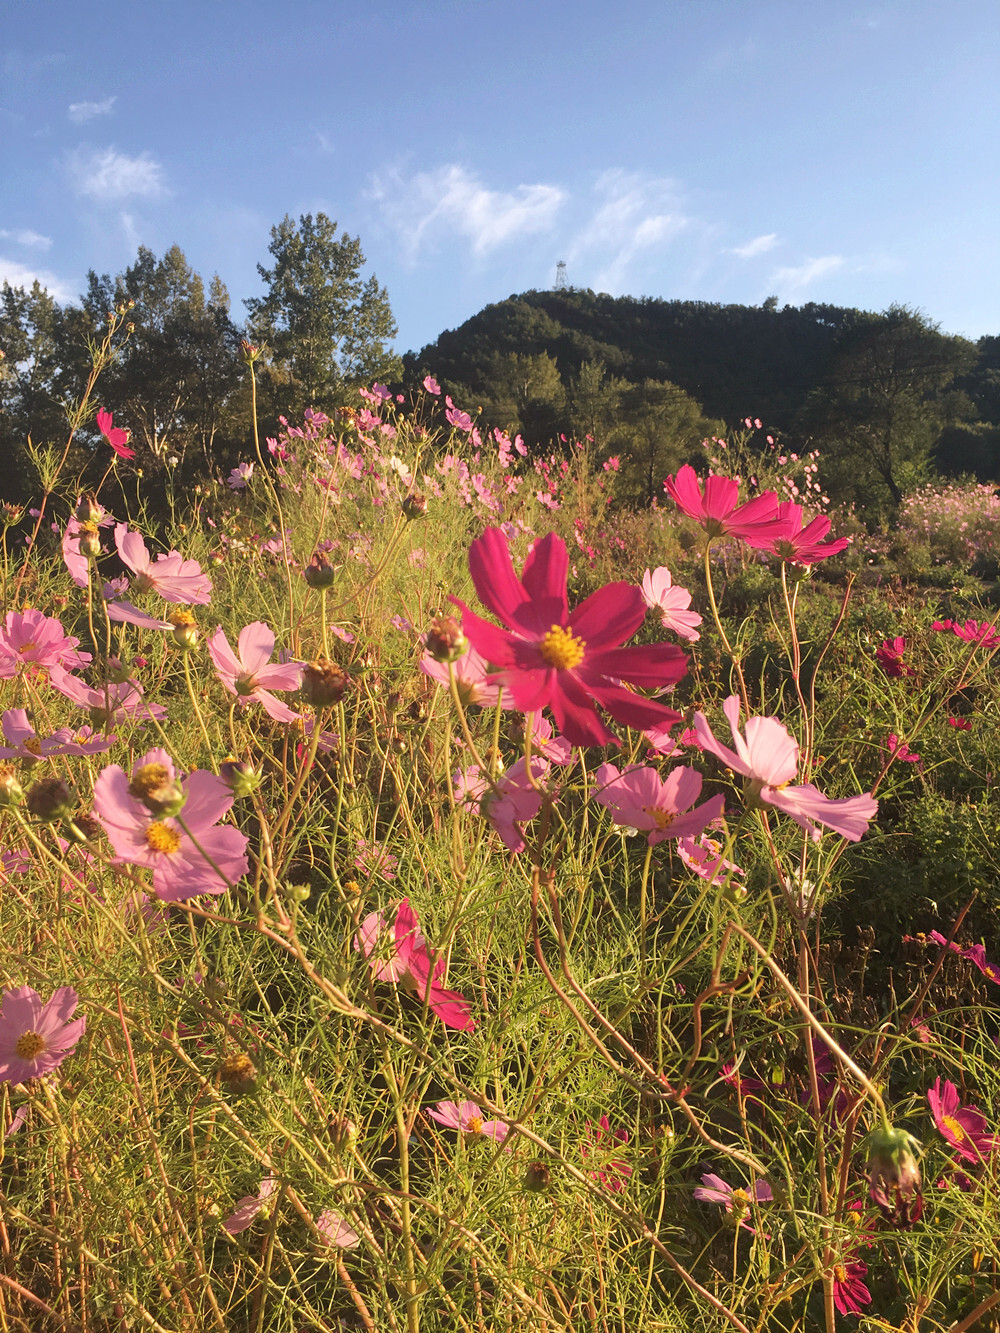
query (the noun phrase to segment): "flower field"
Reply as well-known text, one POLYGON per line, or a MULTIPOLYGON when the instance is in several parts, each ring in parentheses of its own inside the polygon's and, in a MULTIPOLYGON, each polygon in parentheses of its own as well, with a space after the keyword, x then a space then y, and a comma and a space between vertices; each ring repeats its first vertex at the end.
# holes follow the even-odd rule
POLYGON ((664 480, 662 503, 637 514, 614 506, 615 464, 576 441, 542 459, 444 397, 431 377, 411 399, 375 384, 352 408, 287 422, 217 481, 149 511, 114 403, 97 411, 107 471, 89 493, 54 464, 32 516, 6 512, 0 652, 0 988, 0 1329, 53 1331, 562 1330, 988 1330, 1000 1321, 1000 865, 996 851, 1000 638, 988 584, 956 570, 987 544, 990 500, 916 496, 904 516, 942 574, 935 583, 871 574, 855 519, 840 524, 817 479, 818 457, 779 456, 772 442, 711 440, 707 476, 686 465, 664 480))

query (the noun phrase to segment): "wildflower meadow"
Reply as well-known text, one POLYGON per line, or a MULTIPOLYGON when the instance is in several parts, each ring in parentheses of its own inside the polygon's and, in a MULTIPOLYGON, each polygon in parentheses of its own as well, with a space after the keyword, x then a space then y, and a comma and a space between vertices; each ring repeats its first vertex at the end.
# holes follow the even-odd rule
MULTIPOLYGON (((148 505, 122 413, 103 398, 96 366, 75 423, 97 422, 100 482, 84 486, 56 447, 38 461, 43 484, 29 515, 5 507, 0 675, 0 988, 0 1329, 83 1333, 305 1330, 827 1333, 854 1328, 930 1333, 995 1328, 1000 1317, 1000 865, 996 848, 1000 637, 990 584, 968 570, 992 537, 993 493, 915 494, 902 519, 938 581, 878 572, 855 520, 827 500, 820 454, 784 455, 759 421, 667 476, 652 508, 615 505, 617 463, 570 439, 542 458, 443 394, 431 376, 411 395, 374 384, 350 408, 308 409, 211 483, 148 505)), ((251 384, 258 349, 243 345, 251 384)))

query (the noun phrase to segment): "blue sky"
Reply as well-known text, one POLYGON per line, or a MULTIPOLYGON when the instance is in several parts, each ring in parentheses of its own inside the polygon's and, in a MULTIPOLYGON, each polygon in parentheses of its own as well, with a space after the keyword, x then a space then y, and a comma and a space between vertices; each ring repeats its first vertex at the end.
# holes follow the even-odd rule
POLYGON ((196 0, 6 0, 0 43, 0 276, 19 286, 36 276, 60 298, 77 298, 88 270, 120 272, 143 243, 159 255, 175 241, 205 278, 220 273, 242 318, 242 298, 259 294, 271 227, 287 214, 326 212, 361 242, 372 270, 386 287, 399 325, 398 350, 417 349, 493 300, 554 284, 557 260, 565 260, 570 284, 618 294, 758 304, 772 293, 792 304, 813 300, 880 310, 897 301, 918 307, 954 334, 1000 333, 1000 11, 995 0, 899 0, 895 3, 804 0, 351 0, 196 0))

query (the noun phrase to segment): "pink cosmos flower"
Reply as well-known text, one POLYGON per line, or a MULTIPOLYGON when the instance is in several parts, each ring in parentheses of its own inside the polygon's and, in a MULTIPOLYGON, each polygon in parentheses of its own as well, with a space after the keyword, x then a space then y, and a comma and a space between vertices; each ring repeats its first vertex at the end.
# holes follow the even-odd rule
POLYGON ((670 644, 620 647, 638 628, 645 616, 640 589, 624 583, 605 585, 569 614, 566 587, 568 556, 565 543, 553 533, 536 543, 524 564, 521 580, 514 571, 506 538, 499 528, 490 528, 470 546, 469 566, 479 599, 505 624, 503 629, 475 615, 457 598, 449 599, 463 611, 463 629, 474 647, 501 670, 498 679, 510 692, 516 707, 530 713, 550 705, 560 730, 573 745, 605 744, 614 739, 595 711, 595 701, 621 723, 640 729, 679 721, 679 715, 663 705, 628 692, 620 682, 653 689, 675 684, 687 670, 683 651, 670 644))
POLYGON ((475 1026, 468 1001, 457 992, 447 990, 439 984, 439 979, 446 971, 446 959, 438 955, 432 965, 430 951, 420 931, 418 917, 405 898, 398 906, 394 924, 390 927, 386 917, 380 912, 372 912, 361 922, 355 946, 369 960, 375 980, 400 982, 419 999, 448 1026, 470 1032, 475 1026), (387 956, 378 948, 387 944, 389 951, 387 956), (374 956, 378 949, 382 956, 374 956))
POLYGON ((693 873, 715 885, 721 885, 738 876, 745 876, 745 871, 734 863, 723 858, 721 845, 715 838, 703 837, 696 839, 688 837, 680 839, 677 845, 677 851, 682 861, 693 873))
POLYGON ((153 873, 153 891, 163 901, 178 901, 204 893, 221 894, 248 872, 247 837, 235 828, 217 824, 233 805, 234 795, 224 782, 210 771, 196 770, 180 783, 169 755, 159 747, 148 752, 133 767, 131 781, 120 766, 109 767, 100 774, 94 786, 94 812, 107 833, 116 854, 116 861, 149 867, 153 873))
POLYGON ((98 689, 89 687, 77 677, 59 667, 53 667, 50 673, 50 684, 74 702, 89 709, 92 722, 103 730, 113 723, 128 717, 152 718, 163 720, 168 713, 162 705, 147 703, 143 697, 143 688, 138 681, 111 682, 98 689))
POLYGON ((798 744, 785 727, 774 717, 751 717, 746 722, 746 740, 738 731, 740 704, 737 696, 730 696, 723 705, 723 711, 729 723, 736 752, 717 741, 704 715, 695 713, 694 725, 704 749, 717 757, 728 767, 748 779, 744 786, 747 799, 761 801, 786 813, 818 842, 821 834, 817 824, 823 824, 851 841, 859 841, 877 811, 879 803, 869 794, 837 799, 826 798, 813 784, 790 786, 798 769, 798 744))
POLYGON ((302 682, 302 664, 293 662, 271 663, 275 640, 273 632, 266 623, 257 621, 243 628, 238 636, 238 652, 234 653, 221 626, 206 641, 207 648, 222 684, 237 697, 243 707, 255 701, 261 704, 270 717, 281 722, 297 721, 300 715, 274 696, 270 689, 297 690, 302 682))
POLYGON ((710 541, 723 536, 738 537, 753 546, 767 546, 773 539, 783 537, 787 530, 787 521, 778 518, 778 499, 774 492, 765 492, 742 505, 738 504, 739 484, 730 478, 711 474, 706 477, 703 495, 695 470, 689 465, 683 465, 675 477, 668 477, 662 485, 684 513, 693 518, 703 527, 710 541))
POLYGON ((751 1233, 756 1229, 748 1224, 747 1219, 751 1214, 751 1201, 762 1202, 769 1202, 773 1200, 773 1193, 769 1184, 763 1180, 756 1180, 752 1193, 742 1188, 734 1188, 715 1174, 706 1173, 701 1176, 703 1184, 693 1190, 693 1197, 697 1200, 722 1204, 726 1211, 741 1228, 751 1233))
POLYGON ((904 676, 916 676, 915 670, 904 663, 903 656, 907 646, 907 640, 900 635, 891 640, 885 640, 875 654, 876 660, 888 677, 897 678, 904 676))
POLYGON ((316 1225, 324 1244, 330 1248, 341 1249, 354 1249, 360 1244, 360 1236, 335 1209, 328 1208, 321 1211, 316 1220, 316 1225))
POLYGON ((700 638, 700 632, 695 627, 702 622, 703 616, 689 610, 693 595, 687 590, 672 584, 671 572, 665 567, 660 567, 653 571, 647 568, 643 577, 641 589, 647 607, 661 611, 661 623, 664 628, 671 630, 687 641, 694 642, 700 638))
POLYGON ((37 609, 29 608, 20 612, 12 611, 8 612, 0 629, 0 679, 12 678, 22 671, 36 671, 61 667, 70 669, 82 667, 91 661, 91 654, 78 651, 79 639, 66 634, 59 620, 45 615, 37 609))
POLYGON ((586 1121, 586 1140, 581 1143, 581 1152, 584 1158, 597 1157, 604 1159, 596 1168, 588 1173, 592 1179, 597 1180, 612 1193, 623 1193, 634 1168, 620 1159, 607 1159, 607 1154, 628 1143, 630 1135, 623 1127, 611 1132, 608 1116, 604 1113, 596 1124, 586 1121))
POLYGON ((262 1180, 258 1193, 254 1196, 245 1196, 237 1202, 234 1212, 221 1223, 221 1228, 232 1236, 239 1234, 246 1230, 261 1213, 267 1214, 271 1208, 270 1201, 280 1185, 277 1178, 270 1176, 262 1180))
POLYGON ((694 837, 722 815, 725 797, 718 795, 692 809, 701 792, 703 780, 701 774, 691 767, 674 767, 663 780, 656 769, 648 766, 630 769, 621 774, 613 764, 605 763, 597 771, 595 778, 598 786, 593 799, 610 810, 615 823, 648 832, 648 845, 653 846, 669 838, 694 837))
POLYGON ((981 644, 986 650, 991 650, 1000 645, 1000 637, 997 633, 997 627, 994 623, 980 622, 969 619, 961 625, 949 619, 942 621, 935 621, 932 625, 932 629, 938 631, 950 630, 960 638, 967 642, 981 644))
POLYGON ((71 1019, 78 1001, 77 992, 69 986, 58 988, 44 1005, 37 992, 26 986, 4 992, 0 1008, 0 1082, 20 1083, 43 1076, 55 1069, 71 1054, 85 1030, 86 1018, 71 1019))
POLYGON ((937 1127, 945 1139, 954 1147, 961 1158, 972 1163, 979 1163, 1000 1148, 1000 1140, 987 1132, 987 1122, 981 1113, 973 1108, 961 1105, 956 1085, 939 1077, 926 1095, 937 1127))
POLYGON ((908 763, 916 763, 922 767, 922 760, 920 754, 913 752, 905 742, 901 742, 895 733, 889 733, 887 737, 887 747, 889 752, 895 760, 908 763))
POLYGON ((25 709, 7 709, 2 716, 2 731, 8 744, 0 747, 0 759, 17 757, 34 760, 60 754, 81 755, 101 753, 111 748, 117 738, 93 733, 90 727, 84 727, 75 732, 69 727, 60 728, 45 739, 38 737, 25 709))
POLYGON ((377 842, 358 839, 357 850, 353 865, 369 879, 377 875, 388 882, 396 878, 395 871, 398 864, 398 858, 377 842))
POLYGON ((115 453, 126 459, 131 459, 135 457, 135 451, 127 447, 129 436, 127 429, 113 427, 113 414, 102 408, 97 411, 96 422, 99 429, 115 453))
POLYGON ((431 376, 429 375, 423 379, 423 386, 426 391, 432 395, 439 396, 441 392, 440 384, 431 376))
POLYGON ((426 1110, 427 1115, 445 1127, 461 1132, 467 1140, 482 1137, 489 1137, 499 1143, 503 1143, 509 1133, 509 1126, 503 1122, 494 1119, 486 1120, 479 1106, 474 1102, 466 1100, 459 1104, 451 1101, 440 1101, 435 1108, 426 1110))
POLYGON ((186 560, 176 551, 158 555, 154 562, 150 557, 141 534, 128 529, 127 524, 117 524, 115 531, 116 546, 123 562, 133 573, 132 590, 136 592, 155 592, 168 602, 201 605, 210 603, 212 585, 196 560, 186 560))
POLYGON ((227 485, 235 491, 245 489, 253 475, 254 463, 243 462, 232 469, 227 479, 227 485))
POLYGON ((531 779, 523 756, 514 763, 508 771, 498 777, 493 788, 475 765, 454 776, 455 801, 470 810, 478 810, 491 824, 509 850, 516 854, 525 850, 526 844, 522 827, 537 816, 542 806, 544 783, 550 769, 549 761, 542 754, 533 754, 530 765, 531 779))
POLYGON ((871 1294, 863 1280, 867 1276, 868 1268, 863 1262, 857 1261, 849 1263, 840 1263, 833 1267, 833 1300, 838 1313, 858 1315, 863 1313, 863 1307, 871 1303, 871 1294))
POLYGON ((466 433, 471 431, 474 423, 472 417, 466 412, 454 406, 452 400, 449 395, 446 399, 446 419, 453 427, 466 433))
MULTIPOLYGON (((487 660, 472 646, 451 664, 457 684, 460 697, 464 706, 476 705, 491 707, 499 703, 506 708, 512 707, 513 701, 510 692, 502 689, 495 679, 490 677, 487 660)), ((437 661, 425 652, 419 663, 422 672, 445 687, 449 689, 449 670, 448 663, 437 661)))
POLYGON ((980 943, 963 948, 953 941, 948 941, 944 935, 935 930, 930 932, 928 936, 929 940, 956 953, 970 962, 990 980, 996 984, 1000 985, 1000 966, 990 961, 986 957, 985 947, 980 943))
POLYGON ((840 553, 851 543, 848 537, 823 542, 830 530, 832 521, 825 515, 819 515, 803 526, 803 507, 789 500, 778 504, 778 518, 786 523, 786 531, 768 543, 766 548, 786 562, 808 566, 818 561, 840 553))

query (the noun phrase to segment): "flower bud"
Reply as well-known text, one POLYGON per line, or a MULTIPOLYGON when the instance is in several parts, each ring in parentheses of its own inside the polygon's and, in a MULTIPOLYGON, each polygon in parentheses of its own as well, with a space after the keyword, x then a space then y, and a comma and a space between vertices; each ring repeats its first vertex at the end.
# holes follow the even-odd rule
POLYGON ((335 580, 336 572, 324 553, 317 551, 312 557, 308 565, 304 568, 303 573, 306 583, 312 588, 324 590, 332 586, 335 580))
POLYGON ((191 651, 196 645, 198 641, 198 628, 194 617, 191 613, 181 610, 176 610, 169 615, 168 619, 173 628, 173 636, 175 641, 183 651, 191 651))
POLYGON ((313 707, 318 709, 336 704, 341 700, 350 683, 350 676, 336 663, 325 657, 305 664, 303 670, 301 693, 303 700, 313 707))
POLYGON ((93 492, 89 492, 80 497, 75 510, 75 518, 82 523, 99 523, 104 516, 104 511, 93 492))
POLYGON ((149 763, 136 770, 128 786, 128 793, 143 804, 147 810, 159 819, 176 817, 184 807, 186 796, 179 782, 171 776, 166 766, 161 763, 149 763))
POLYGON ((427 497, 419 492, 411 492, 406 495, 401 503, 401 508, 404 518, 410 522, 426 515, 428 507, 427 497))
MULTIPOLYGON (((108 679, 110 683, 121 684, 128 682, 131 678, 130 668, 117 656, 108 657, 107 664, 108 679)), ((141 665, 147 665, 144 661, 141 665)), ((139 662, 134 663, 138 666, 139 662)))
POLYGON ((331 1141, 335 1149, 339 1151, 352 1148, 359 1138, 359 1129, 356 1123, 348 1117, 341 1115, 331 1115, 327 1122, 327 1130, 331 1141))
POLYGON ((257 1090, 258 1072, 250 1056, 243 1052, 236 1052, 226 1056, 219 1068, 220 1079, 228 1091, 235 1096, 245 1095, 257 1090))
POLYGON ((238 800, 250 795, 262 782, 263 776, 249 760, 240 760, 230 757, 221 763, 219 776, 230 789, 238 800))
POLYGON ((889 1222, 904 1229, 909 1229, 922 1215, 921 1175, 919 1164, 920 1144, 910 1133, 884 1124, 872 1132, 866 1140, 867 1158, 866 1173, 869 1179, 871 1196, 889 1222))
POLYGON ((80 555, 89 560, 95 560, 101 553, 101 545, 99 531, 96 522, 87 521, 81 523, 78 532, 78 548, 80 555))
POLYGON ((5 501, 0 506, 0 519, 4 526, 11 526, 16 524, 21 521, 24 513, 24 507, 5 501))
POLYGON ((545 1192, 551 1187, 551 1168, 544 1162, 536 1160, 528 1164, 523 1180, 523 1188, 529 1192, 545 1192))
POLYGON ((24 794, 13 766, 5 763, 0 765, 0 808, 12 807, 21 804, 24 798, 24 794))
POLYGON ((58 778, 46 778, 36 782, 28 791, 25 804, 28 812, 43 822, 52 822, 70 814, 75 804, 75 800, 67 784, 58 778))
POLYGON ((469 651, 469 642, 464 634, 461 622, 456 617, 449 615, 441 615, 434 618, 425 637, 424 646, 428 654, 436 661, 444 663, 453 662, 457 660, 469 651))

